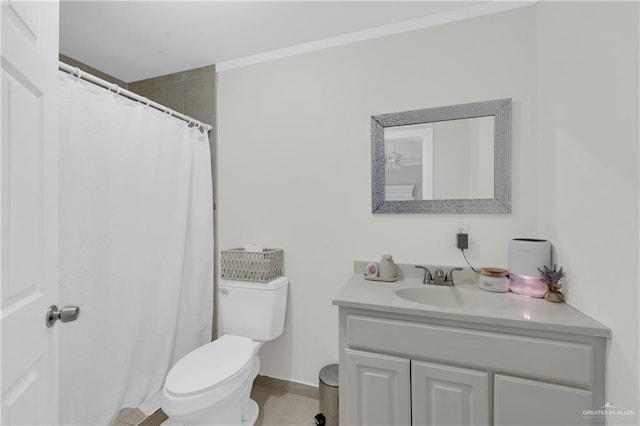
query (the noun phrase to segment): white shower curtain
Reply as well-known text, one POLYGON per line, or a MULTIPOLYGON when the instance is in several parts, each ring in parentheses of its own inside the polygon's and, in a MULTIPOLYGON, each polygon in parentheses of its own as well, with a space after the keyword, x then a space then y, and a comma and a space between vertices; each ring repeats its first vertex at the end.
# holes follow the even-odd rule
POLYGON ((60 303, 80 306, 79 320, 60 326, 60 419, 63 424, 88 425, 111 423, 121 407, 134 407, 157 394, 168 371, 178 359, 196 347, 210 341, 213 305, 213 212, 210 155, 207 136, 183 122, 143 105, 117 96, 103 89, 60 73, 59 170, 60 240, 60 303))

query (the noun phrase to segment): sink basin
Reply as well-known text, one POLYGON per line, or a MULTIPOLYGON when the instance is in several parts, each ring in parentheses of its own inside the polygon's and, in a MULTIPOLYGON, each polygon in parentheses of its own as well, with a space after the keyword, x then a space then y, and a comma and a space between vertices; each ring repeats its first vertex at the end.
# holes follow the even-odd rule
POLYGON ((505 306, 507 302, 502 294, 497 294, 489 293, 483 294, 469 290, 461 290, 456 287, 445 287, 425 286, 423 287, 416 287, 399 289, 395 291, 396 296, 409 301, 438 307, 463 309, 467 307, 480 308, 495 308, 505 306))

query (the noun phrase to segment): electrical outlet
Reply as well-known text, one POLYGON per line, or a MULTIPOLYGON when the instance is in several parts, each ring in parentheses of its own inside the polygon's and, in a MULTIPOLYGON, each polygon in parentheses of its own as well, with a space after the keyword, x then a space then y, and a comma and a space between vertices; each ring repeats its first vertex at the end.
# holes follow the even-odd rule
POLYGON ((469 224, 465 222, 456 222, 455 225, 453 239, 453 244, 457 246, 457 234, 462 234, 460 233, 469 234, 469 224))
POLYGON ((455 225, 455 234, 464 233, 469 234, 469 224, 465 222, 456 222, 455 225))

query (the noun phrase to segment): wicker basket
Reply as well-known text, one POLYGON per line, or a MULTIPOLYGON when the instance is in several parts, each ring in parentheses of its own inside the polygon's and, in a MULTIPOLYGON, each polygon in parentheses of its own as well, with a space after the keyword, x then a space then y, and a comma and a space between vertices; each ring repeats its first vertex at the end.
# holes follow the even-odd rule
POLYGON ((233 248, 235 249, 221 250, 221 278, 226 279, 248 281, 268 282, 278 277, 282 276, 283 262, 283 250, 266 248, 261 252, 247 252, 242 248, 233 248))

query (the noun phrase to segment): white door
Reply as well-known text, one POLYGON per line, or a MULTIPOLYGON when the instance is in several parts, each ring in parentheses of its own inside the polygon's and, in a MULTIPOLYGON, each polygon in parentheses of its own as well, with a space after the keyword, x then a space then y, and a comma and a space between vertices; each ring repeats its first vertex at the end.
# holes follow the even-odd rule
POLYGON ((344 400, 340 401, 340 422, 347 425, 364 425, 368 426, 381 425, 386 426, 390 425, 399 426, 411 424, 410 389, 410 359, 345 349, 345 361, 346 389, 344 400))
POLYGON ((46 328, 45 313, 49 305, 57 303, 57 231, 58 227, 57 186, 57 123, 58 3, 51 2, 1 1, 1 120, 0 183, 1 187, 0 232, 2 242, 0 252, 1 293, 0 297, 2 405, 1 421, 3 425, 37 425, 58 423, 57 357, 57 327, 46 328))
POLYGON ((484 372, 425 362, 411 361, 412 414, 413 425, 419 425, 442 426, 447 425, 456 426, 489 425, 489 381, 488 374, 484 372))

